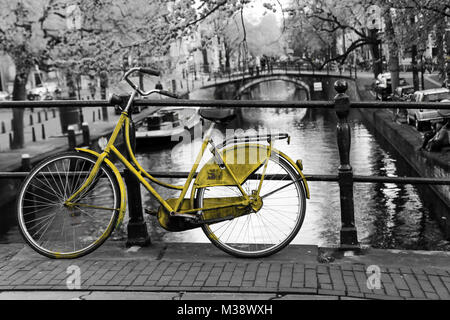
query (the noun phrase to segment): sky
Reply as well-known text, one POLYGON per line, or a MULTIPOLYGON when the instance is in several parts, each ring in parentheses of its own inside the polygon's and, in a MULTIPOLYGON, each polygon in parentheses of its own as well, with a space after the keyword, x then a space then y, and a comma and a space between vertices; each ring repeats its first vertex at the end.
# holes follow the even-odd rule
POLYGON ((271 12, 276 16, 279 25, 282 25, 283 15, 281 11, 281 7, 278 4, 279 2, 283 8, 287 8, 292 0, 277 0, 279 1, 274 0, 270 1, 266 0, 254 0, 244 8, 244 16, 253 24, 258 24, 266 11, 266 15, 267 14, 272 11, 268 11, 263 5, 264 2, 271 2, 277 4, 276 11, 275 13, 271 12))

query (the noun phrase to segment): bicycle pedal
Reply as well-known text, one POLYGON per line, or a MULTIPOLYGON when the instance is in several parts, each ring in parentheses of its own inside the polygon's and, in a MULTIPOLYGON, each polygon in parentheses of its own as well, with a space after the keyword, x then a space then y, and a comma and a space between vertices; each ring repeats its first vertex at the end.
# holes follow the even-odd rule
POLYGON ((158 212, 159 211, 155 211, 145 208, 144 210, 146 214, 148 214, 152 216, 157 216, 158 212))

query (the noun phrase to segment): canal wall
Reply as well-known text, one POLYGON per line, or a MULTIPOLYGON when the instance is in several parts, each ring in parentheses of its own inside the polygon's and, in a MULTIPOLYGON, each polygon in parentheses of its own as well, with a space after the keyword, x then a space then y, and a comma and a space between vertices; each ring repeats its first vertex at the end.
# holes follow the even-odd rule
MULTIPOLYGON (((368 127, 374 130, 379 138, 384 140, 408 163, 412 170, 411 175, 416 175, 422 177, 450 178, 450 151, 446 150, 439 152, 429 152, 418 150, 422 144, 422 135, 412 127, 406 124, 400 124, 393 121, 393 115, 391 111, 384 109, 359 109, 360 114, 368 127)), ((433 185, 423 186, 415 185, 424 200, 426 206, 434 214, 434 218, 438 223, 446 238, 450 238, 450 185, 433 185)), ((357 85, 358 93, 362 99, 367 98, 367 93, 362 85, 359 82, 357 85)))

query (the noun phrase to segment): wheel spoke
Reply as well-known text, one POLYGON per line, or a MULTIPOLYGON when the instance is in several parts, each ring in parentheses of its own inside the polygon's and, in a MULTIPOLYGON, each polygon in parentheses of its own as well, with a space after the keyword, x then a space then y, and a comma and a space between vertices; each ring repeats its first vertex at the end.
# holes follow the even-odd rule
POLYGON ((64 205, 67 198, 79 189, 86 180, 96 161, 95 159, 77 152, 70 152, 65 154, 48 158, 34 169, 27 178, 20 193, 18 210, 20 230, 24 236, 34 249, 40 253, 51 257, 80 256, 99 246, 114 227, 120 207, 120 193, 114 173, 103 163, 90 185, 74 200, 72 209, 64 205))

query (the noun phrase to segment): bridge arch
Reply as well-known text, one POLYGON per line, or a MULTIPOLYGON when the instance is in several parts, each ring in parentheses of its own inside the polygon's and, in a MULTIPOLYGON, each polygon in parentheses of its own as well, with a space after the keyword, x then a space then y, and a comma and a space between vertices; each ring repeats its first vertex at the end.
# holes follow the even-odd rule
POLYGON ((297 86, 306 91, 308 101, 309 100, 311 100, 310 88, 309 88, 308 84, 303 81, 302 81, 297 78, 284 75, 274 75, 270 76, 266 76, 253 79, 246 83, 241 87, 238 90, 236 94, 236 98, 239 98, 242 94, 244 92, 250 88, 264 82, 274 81, 279 80, 293 83, 297 86))

